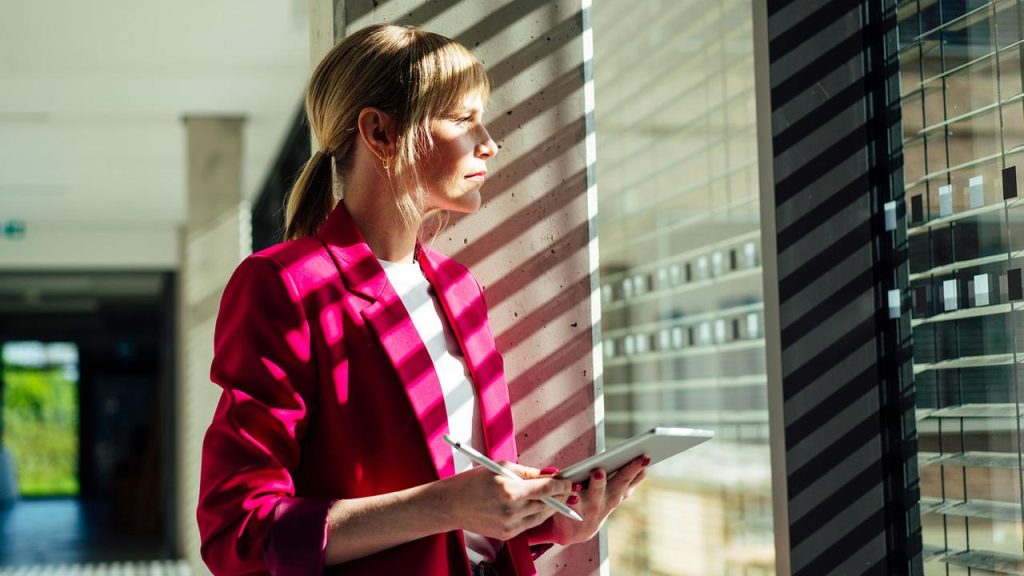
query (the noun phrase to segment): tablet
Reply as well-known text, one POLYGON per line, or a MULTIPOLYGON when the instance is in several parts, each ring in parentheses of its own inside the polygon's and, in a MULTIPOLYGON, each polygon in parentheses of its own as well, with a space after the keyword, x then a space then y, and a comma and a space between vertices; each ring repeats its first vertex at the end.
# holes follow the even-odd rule
POLYGON ((708 430, 681 428, 657 427, 637 435, 618 445, 583 460, 559 472, 556 477, 569 479, 576 483, 589 479, 589 472, 596 468, 604 468, 610 475, 637 457, 644 455, 651 459, 652 465, 713 438, 713 432, 708 430))

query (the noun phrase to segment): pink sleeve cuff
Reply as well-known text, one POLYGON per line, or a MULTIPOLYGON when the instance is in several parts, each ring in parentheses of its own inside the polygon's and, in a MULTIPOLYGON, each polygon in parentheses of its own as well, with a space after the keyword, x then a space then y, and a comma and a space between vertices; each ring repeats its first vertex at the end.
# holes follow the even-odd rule
POLYGON ((267 533, 263 545, 264 556, 268 571, 275 576, 284 576, 318 574, 323 572, 327 533, 327 513, 332 503, 330 499, 282 497, 275 507, 273 520, 267 533))

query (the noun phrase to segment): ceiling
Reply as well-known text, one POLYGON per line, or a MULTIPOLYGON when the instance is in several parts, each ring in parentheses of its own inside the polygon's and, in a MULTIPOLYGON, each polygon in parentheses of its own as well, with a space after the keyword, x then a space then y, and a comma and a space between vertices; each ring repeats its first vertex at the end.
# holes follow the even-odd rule
POLYGON ((258 192, 299 105, 309 66, 308 0, 178 0, 171 2, 116 0, 34 0, 30 2, 4 1, 0 26, 0 232, 11 218, 28 223, 25 239, 0 239, 0 310, 5 333, 26 314, 92 318, 108 303, 155 302, 162 291, 161 275, 131 273, 137 269, 174 269, 177 258, 177 231, 186 213, 186 133, 182 118, 188 115, 244 115, 242 193, 250 199, 258 192))
MULTIPOLYGON (((37 0, 22 2, 5 0, 0 25, 0 223, 13 217, 28 222, 29 234, 57 223, 68 229, 101 225, 109 232, 178 226, 186 214, 185 115, 243 115, 246 119, 244 131, 243 194, 251 199, 256 194, 298 107, 309 68, 308 0, 177 0, 170 2, 119 0, 37 0)), ((4 265, 5 252, 0 248, 0 268, 4 265)))

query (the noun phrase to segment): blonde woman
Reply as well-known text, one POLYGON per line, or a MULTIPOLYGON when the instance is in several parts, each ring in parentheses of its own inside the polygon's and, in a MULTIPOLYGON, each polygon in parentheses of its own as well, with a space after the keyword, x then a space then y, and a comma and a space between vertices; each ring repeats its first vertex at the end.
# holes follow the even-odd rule
POLYGON ((267 573, 278 574, 535 574, 533 559, 552 543, 567 545, 591 539, 609 514, 644 477, 643 461, 635 461, 609 479, 595 469, 586 489, 552 477, 553 470, 518 465, 508 393, 479 285, 465 268, 420 243, 424 220, 437 211, 475 212, 481 203, 480 190, 497 147, 481 121, 490 86, 483 68, 467 49, 446 37, 409 27, 381 25, 359 30, 334 47, 314 71, 306 95, 306 112, 319 147, 303 170, 288 200, 286 241, 243 260, 225 289, 217 322, 212 380, 224 389, 204 442, 198 519, 204 560, 215 574, 267 573), (444 433, 464 440, 522 475, 522 481, 505 479, 470 463, 443 442, 444 433), (547 495, 568 503, 585 519, 580 523, 560 515, 539 500, 547 495))

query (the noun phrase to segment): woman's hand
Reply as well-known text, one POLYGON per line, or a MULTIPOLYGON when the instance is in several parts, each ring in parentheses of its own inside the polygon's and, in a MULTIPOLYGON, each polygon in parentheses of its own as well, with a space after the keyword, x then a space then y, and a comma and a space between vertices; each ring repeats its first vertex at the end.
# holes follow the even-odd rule
POLYGON ((553 542, 563 545, 569 545, 588 541, 597 534, 607 518, 621 503, 631 496, 636 487, 646 476, 645 468, 651 462, 646 457, 639 457, 620 469, 610 480, 603 469, 596 469, 591 472, 588 487, 582 491, 580 485, 573 486, 574 495, 566 502, 583 517, 583 521, 579 522, 558 514, 530 535, 531 542, 553 542))
POLYGON ((508 462, 499 462, 505 467, 521 476, 524 480, 516 480, 497 475, 482 467, 477 467, 443 480, 446 504, 457 527, 499 540, 507 540, 542 523, 557 512, 539 499, 549 495, 565 503, 571 493, 572 483, 568 480, 558 479, 545 475, 545 471, 508 462))

